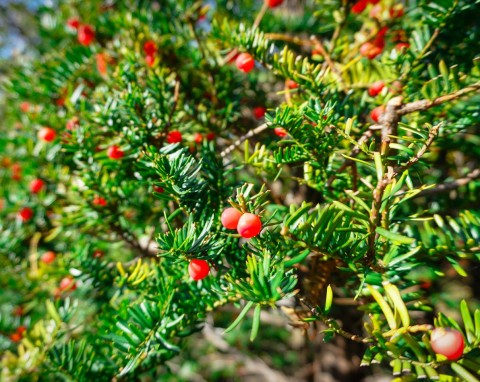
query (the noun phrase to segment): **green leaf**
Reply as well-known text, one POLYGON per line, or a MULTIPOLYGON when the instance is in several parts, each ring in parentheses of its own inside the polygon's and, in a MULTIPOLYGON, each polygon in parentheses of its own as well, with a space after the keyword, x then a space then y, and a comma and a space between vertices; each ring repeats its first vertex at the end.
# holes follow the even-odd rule
POLYGON ((256 337, 258 334, 259 327, 260 323, 261 307, 261 305, 259 304, 257 304, 254 310, 252 328, 250 337, 250 341, 253 341, 256 337))
POLYGON ((415 242, 414 238, 407 237, 400 234, 389 231, 381 227, 376 227, 376 232, 380 235, 386 238, 390 241, 396 244, 411 244, 415 242))
POLYGON ((333 300, 333 293, 330 283, 327 287, 325 303, 324 312, 326 314, 328 314, 331 308, 333 300))
POLYGON ((242 320, 251 308, 252 307, 254 303, 253 301, 249 301, 242 310, 239 315, 231 325, 226 329, 225 329, 224 333, 227 333, 233 330, 242 320))
POLYGON ((480 382, 476 377, 463 367, 459 364, 455 362, 452 362, 450 366, 455 373, 461 377, 464 381, 469 382, 480 382))

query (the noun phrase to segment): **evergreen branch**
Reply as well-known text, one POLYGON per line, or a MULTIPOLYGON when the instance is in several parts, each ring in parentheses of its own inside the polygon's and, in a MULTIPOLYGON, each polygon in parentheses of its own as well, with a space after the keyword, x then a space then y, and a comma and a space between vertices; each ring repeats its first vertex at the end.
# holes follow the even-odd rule
MULTIPOLYGON (((389 183, 393 182, 394 176, 393 172, 389 166, 389 171, 384 171, 384 175, 383 179, 379 181, 373 192, 373 200, 370 215, 370 221, 368 243, 368 250, 365 259, 365 263, 370 266, 373 264, 375 257, 375 248, 377 235, 376 232, 376 228, 380 225, 381 219, 380 209, 382 204, 383 195, 385 190, 389 183)), ((395 134, 400 118, 398 111, 401 106, 402 101, 402 97, 395 97, 388 102, 385 111, 380 118, 380 123, 382 126, 382 137, 380 153, 382 158, 388 158, 390 149, 391 136, 395 134)))
POLYGON ((480 169, 476 168, 465 176, 466 177, 456 179, 456 180, 437 185, 437 186, 432 188, 426 189, 422 191, 413 197, 420 197, 433 195, 444 192, 447 192, 466 185, 473 180, 480 178, 480 169))
POLYGON ((422 157, 433 142, 438 133, 441 123, 432 127, 429 132, 429 135, 425 143, 417 153, 411 158, 409 160, 406 164, 395 169, 394 170, 393 175, 394 177, 400 173, 404 172, 420 160, 421 156, 422 157))
POLYGON ((328 66, 337 79, 341 86, 341 88, 345 93, 346 91, 346 85, 341 73, 335 65, 335 64, 332 60, 330 55, 325 48, 322 42, 314 36, 312 36, 311 39, 313 43, 320 52, 328 66))
MULTIPOLYGON (((373 131, 370 129, 364 132, 358 141, 358 143, 352 150, 349 155, 349 157, 353 158, 357 156, 361 150, 360 146, 364 144, 373 134, 373 131)), ((336 179, 337 175, 342 173, 347 167, 355 163, 352 159, 347 159, 337 171, 332 175, 330 177, 327 182, 327 186, 330 187, 335 179, 336 179)))
POLYGON ((471 92, 480 91, 480 82, 478 82, 460 90, 437 98, 433 100, 422 100, 414 101, 403 105, 397 112, 398 115, 401 116, 419 111, 424 111, 447 102, 457 99, 471 92))

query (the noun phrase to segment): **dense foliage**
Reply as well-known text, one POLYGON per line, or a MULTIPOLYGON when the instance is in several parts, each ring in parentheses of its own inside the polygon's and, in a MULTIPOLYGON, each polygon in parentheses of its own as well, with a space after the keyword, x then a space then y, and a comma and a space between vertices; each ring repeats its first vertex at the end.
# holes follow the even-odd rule
POLYGON ((0 286, 0 360, 2 381, 63 380, 86 381, 139 380, 145 376, 160 380, 236 380, 244 372, 261 374, 265 380, 305 380, 330 368, 314 356, 330 341, 344 352, 334 362, 352 358, 348 372, 335 371, 339 381, 356 380, 369 373, 389 373, 397 380, 480 381, 480 312, 478 308, 480 267, 480 55, 480 2, 471 0, 366 1, 329 0, 241 1, 72 1, 53 2, 32 11, 26 51, 1 63, 3 105, 0 111, 0 286), (233 354, 235 361, 217 366, 210 361, 222 353, 233 354), (230 206, 241 212, 227 217, 221 213, 230 206), (357 367, 381 363, 382 369, 357 367))

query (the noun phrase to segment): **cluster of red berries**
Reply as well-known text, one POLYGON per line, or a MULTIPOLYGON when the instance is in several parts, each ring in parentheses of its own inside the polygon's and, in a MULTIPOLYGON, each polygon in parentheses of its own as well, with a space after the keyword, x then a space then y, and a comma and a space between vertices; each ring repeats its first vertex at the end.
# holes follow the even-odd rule
POLYGON ((156 43, 150 40, 145 42, 143 46, 143 50, 145 54, 145 61, 149 67, 153 66, 155 62, 155 56, 158 50, 156 43))
POLYGON ((67 21, 67 25, 71 28, 77 31, 77 38, 79 43, 84 46, 88 46, 94 41, 95 37, 95 32, 92 26, 85 24, 80 23, 79 18, 73 17, 67 21))
POLYGON ((385 35, 388 29, 387 27, 383 27, 383 28, 379 30, 376 36, 373 41, 368 41, 361 45, 360 50, 360 54, 365 57, 367 57, 370 61, 382 53, 385 46, 385 35))
POLYGON ((96 195, 92 201, 93 205, 101 207, 105 207, 107 204, 107 203, 106 199, 100 196, 96 195))
POLYGON ((366 8, 368 4, 372 4, 374 5, 378 3, 379 3, 380 0, 358 0, 352 7, 352 12, 358 14, 363 12, 366 8))
POLYGON ((19 326, 14 333, 12 333, 9 337, 12 342, 19 342, 22 338, 26 330, 25 326, 19 326))
POLYGON ((251 238, 257 236, 261 232, 262 228, 262 223, 260 219, 257 215, 250 213, 244 213, 232 207, 226 209, 222 212, 221 219, 222 224, 225 228, 230 229, 236 229, 241 236, 245 238, 251 238))

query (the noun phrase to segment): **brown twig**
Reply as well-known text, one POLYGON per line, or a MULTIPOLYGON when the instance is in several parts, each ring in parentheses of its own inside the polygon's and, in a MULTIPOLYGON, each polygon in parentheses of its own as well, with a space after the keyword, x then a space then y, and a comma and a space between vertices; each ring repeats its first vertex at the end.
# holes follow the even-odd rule
POLYGON ((292 36, 280 33, 265 33, 265 38, 272 40, 286 41, 289 42, 296 44, 296 45, 307 46, 314 45, 311 41, 299 38, 295 36, 292 36))
POLYGON ((264 2, 253 24, 253 27, 257 29, 261 22, 268 9, 268 4, 265 2, 264 2))
POLYGON ((265 123, 251 130, 246 134, 240 137, 232 144, 223 150, 219 155, 223 158, 226 156, 239 146, 243 142, 247 139, 248 139, 260 133, 268 128, 268 125, 265 123))
MULTIPOLYGON (((373 191, 373 199, 370 214, 370 218, 368 244, 368 249, 365 258, 365 265, 372 266, 375 259, 375 245, 377 236, 376 232, 376 228, 380 225, 382 216, 380 212, 384 192, 387 186, 394 178, 393 172, 390 167, 389 171, 384 171, 385 175, 378 183, 376 187, 373 191)), ((397 128, 400 117, 398 111, 402 104, 402 97, 395 97, 387 103, 385 111, 381 116, 379 121, 382 126, 382 136, 380 152, 382 158, 387 158, 389 154, 391 138, 397 128)))
MULTIPOLYGON (((422 191, 413 197, 420 197, 433 195, 444 192, 447 192, 466 185, 471 181, 480 178, 480 169, 477 168, 472 171, 462 178, 457 179, 451 182, 440 184, 435 187, 426 189, 422 191)), ((401 196, 402 194, 398 195, 401 196)))
POLYGON ((434 126, 430 129, 428 138, 424 144, 416 154, 411 158, 409 160, 406 164, 395 169, 394 168, 393 175, 394 177, 400 173, 404 172, 420 160, 421 156, 422 157, 433 142, 438 133, 441 123, 434 126))
POLYGON ((401 116, 411 113, 419 111, 424 111, 432 107, 437 106, 442 104, 459 98, 471 92, 480 90, 480 81, 467 87, 457 91, 437 98, 433 100, 420 100, 405 104, 397 111, 398 115, 401 116))

